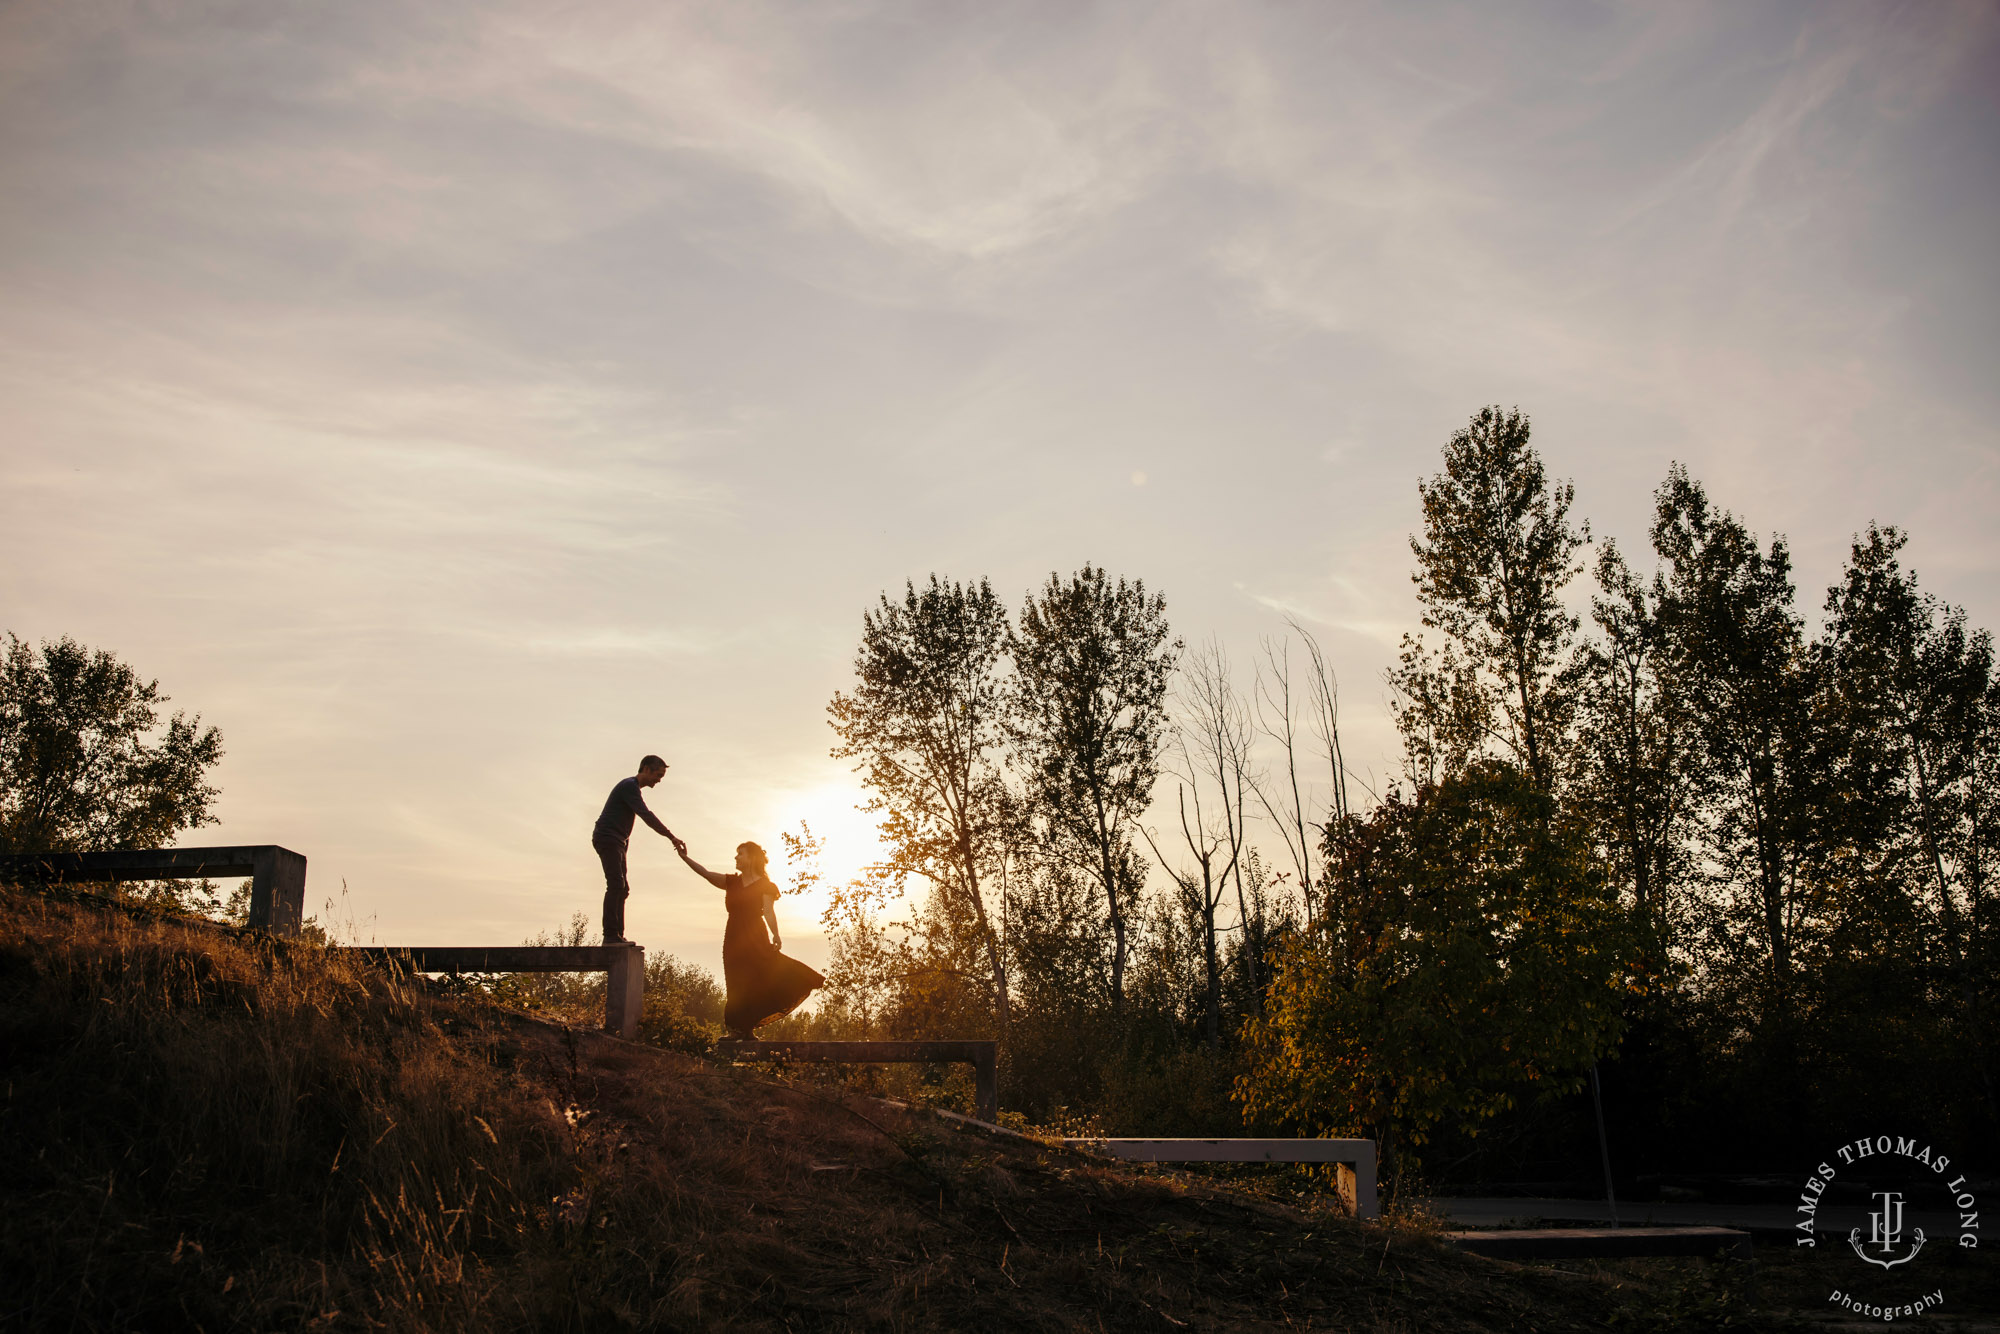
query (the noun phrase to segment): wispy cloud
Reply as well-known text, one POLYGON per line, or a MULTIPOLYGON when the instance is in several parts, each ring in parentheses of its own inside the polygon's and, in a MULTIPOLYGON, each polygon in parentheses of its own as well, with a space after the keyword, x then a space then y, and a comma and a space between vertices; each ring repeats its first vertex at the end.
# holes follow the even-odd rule
POLYGON ((797 9, 749 3, 736 6, 669 5, 573 12, 556 24, 538 11, 483 10, 471 43, 356 74, 353 95, 410 104, 459 104, 530 126, 666 154, 699 153, 782 186, 798 211, 826 211, 882 244, 915 247, 944 259, 979 260, 1033 246, 1130 201, 1169 151, 1160 134, 1169 100, 1144 60, 1119 51, 1130 17, 1068 15, 1071 40, 1060 49, 1021 39, 1019 15, 966 14, 967 24, 930 25, 897 8, 797 9))

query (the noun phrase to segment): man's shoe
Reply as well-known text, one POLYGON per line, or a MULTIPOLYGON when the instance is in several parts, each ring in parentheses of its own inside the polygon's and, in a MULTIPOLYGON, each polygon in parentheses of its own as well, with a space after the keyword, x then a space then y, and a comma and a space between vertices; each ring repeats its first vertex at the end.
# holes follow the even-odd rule
POLYGON ((631 943, 622 936, 605 936, 602 943, 607 946, 618 945, 626 945, 631 943))

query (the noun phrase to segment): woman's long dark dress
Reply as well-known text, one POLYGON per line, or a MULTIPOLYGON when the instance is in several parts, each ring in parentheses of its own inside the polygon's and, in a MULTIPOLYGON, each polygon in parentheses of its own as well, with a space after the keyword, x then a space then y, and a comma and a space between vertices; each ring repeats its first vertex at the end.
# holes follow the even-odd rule
POLYGON ((723 876, 728 917, 723 946, 723 960, 726 986, 725 1025, 732 1033, 745 1034, 792 1011, 826 980, 820 973, 781 953, 772 943, 763 915, 766 900, 777 897, 777 887, 765 878, 749 885, 742 873, 723 876))

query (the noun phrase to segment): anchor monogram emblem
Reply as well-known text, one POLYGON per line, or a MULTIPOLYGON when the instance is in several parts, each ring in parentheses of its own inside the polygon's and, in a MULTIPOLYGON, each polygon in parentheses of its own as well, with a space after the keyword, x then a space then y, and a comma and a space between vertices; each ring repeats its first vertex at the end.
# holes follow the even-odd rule
POLYGON ((1870 1212, 1871 1228, 1867 1245, 1880 1251, 1880 1256, 1870 1254, 1864 1249, 1858 1226, 1850 1231, 1849 1242, 1857 1256, 1866 1262, 1887 1269, 1908 1262, 1922 1249, 1926 1239, 1922 1228, 1913 1229, 1914 1242, 1908 1253, 1892 1258, 1887 1258, 1896 1248, 1903 1234, 1904 1198, 1899 1191, 1874 1192, 1873 1197, 1881 1203, 1881 1209, 1870 1212))

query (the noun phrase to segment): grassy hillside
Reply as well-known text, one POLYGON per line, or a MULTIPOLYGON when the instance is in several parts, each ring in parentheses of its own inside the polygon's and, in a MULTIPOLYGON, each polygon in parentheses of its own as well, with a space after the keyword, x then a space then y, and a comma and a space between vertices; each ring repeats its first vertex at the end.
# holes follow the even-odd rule
POLYGON ((1036 1141, 996 1138, 865 1098, 799 1085, 401 985, 321 951, 40 894, 0 891, 0 1327, 39 1329, 1246 1329, 1568 1330, 1657 1324, 1677 1292, 1598 1274, 1521 1269, 1453 1255, 1412 1226, 1358 1226, 1335 1213, 1181 1175, 1107 1167, 1036 1141))

